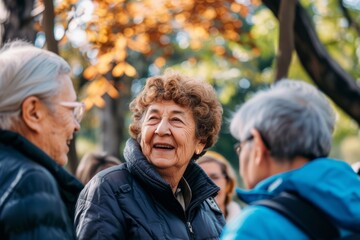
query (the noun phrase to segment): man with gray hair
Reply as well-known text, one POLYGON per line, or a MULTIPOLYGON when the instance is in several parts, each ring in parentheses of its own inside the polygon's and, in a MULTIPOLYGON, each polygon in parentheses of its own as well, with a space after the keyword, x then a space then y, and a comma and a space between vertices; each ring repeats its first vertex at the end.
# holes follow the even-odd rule
POLYGON ((61 57, 48 51, 37 48, 23 41, 8 42, 0 51, 0 233, 1 239, 75 239, 73 224, 73 217, 76 200, 83 186, 78 180, 61 167, 67 163, 68 146, 73 137, 74 132, 80 129, 80 123, 84 110, 84 105, 76 101, 76 94, 69 76, 70 72, 70 67, 61 57))
POLYGON ((237 194, 240 199, 249 205, 231 222, 225 228, 222 234, 222 239, 312 239, 306 231, 279 210, 263 203, 273 200, 285 195, 296 199, 296 203, 303 202, 316 209, 328 219, 339 237, 344 237, 360 231, 360 179, 347 163, 327 157, 330 151, 335 120, 335 115, 328 101, 323 94, 311 85, 301 81, 291 80, 281 80, 271 88, 258 93, 243 105, 235 114, 231 122, 230 129, 231 133, 239 142, 235 148, 239 158, 240 171, 245 187, 250 190, 237 189, 237 194))

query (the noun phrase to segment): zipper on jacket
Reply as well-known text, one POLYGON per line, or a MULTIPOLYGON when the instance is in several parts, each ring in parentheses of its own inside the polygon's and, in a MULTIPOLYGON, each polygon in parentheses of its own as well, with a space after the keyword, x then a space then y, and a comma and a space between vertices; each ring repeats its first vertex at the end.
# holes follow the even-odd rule
POLYGON ((194 234, 192 226, 190 222, 191 221, 187 221, 187 225, 189 230, 191 234, 194 234))

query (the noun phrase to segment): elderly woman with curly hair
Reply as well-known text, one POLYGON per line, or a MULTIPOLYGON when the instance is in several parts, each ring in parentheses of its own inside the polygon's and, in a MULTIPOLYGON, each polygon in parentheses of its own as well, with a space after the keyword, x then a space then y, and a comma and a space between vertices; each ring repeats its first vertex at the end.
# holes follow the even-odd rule
POLYGON ((81 239, 219 239, 225 220, 214 198, 220 190, 195 162, 207 149, 215 144, 221 126, 222 108, 211 85, 199 80, 189 78, 179 74, 173 73, 162 76, 148 78, 143 91, 129 104, 132 112, 132 121, 129 128, 131 137, 127 142, 124 151, 125 164, 104 170, 90 181, 81 193, 77 203, 75 221, 77 237, 81 239))

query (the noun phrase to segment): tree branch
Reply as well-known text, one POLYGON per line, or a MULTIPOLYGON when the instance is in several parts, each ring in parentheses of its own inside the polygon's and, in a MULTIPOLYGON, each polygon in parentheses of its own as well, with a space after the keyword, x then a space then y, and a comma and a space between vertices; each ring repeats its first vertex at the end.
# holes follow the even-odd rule
POLYGON ((351 26, 357 33, 360 38, 360 27, 352 18, 348 10, 344 5, 343 0, 339 0, 339 4, 340 8, 342 11, 344 15, 344 16, 348 22, 350 28, 351 26))
MULTIPOLYGON (((313 80, 316 85, 327 95, 342 109, 360 125, 360 88, 355 81, 345 70, 341 68, 339 64, 332 59, 318 38, 316 32, 306 11, 305 11, 298 2, 296 5, 295 26, 295 48, 299 58, 304 68, 313 80)), ((280 4, 278 0, 263 0, 263 3, 273 12, 275 16, 278 16, 278 11, 280 4)))
POLYGON ((296 0, 287 0, 281 2, 279 14, 279 42, 277 60, 277 66, 276 70, 275 81, 277 81, 288 76, 289 67, 291 62, 292 54, 294 47, 294 25, 296 0))

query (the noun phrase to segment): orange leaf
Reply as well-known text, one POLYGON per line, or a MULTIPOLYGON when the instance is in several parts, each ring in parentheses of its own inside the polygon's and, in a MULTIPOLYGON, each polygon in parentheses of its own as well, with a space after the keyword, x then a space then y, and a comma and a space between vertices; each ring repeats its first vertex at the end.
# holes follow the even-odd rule
POLYGON ((98 72, 101 74, 105 74, 110 70, 111 66, 109 63, 99 63, 97 66, 98 72))
POLYGON ((88 97, 82 100, 82 101, 85 105, 86 110, 88 110, 92 108, 93 106, 94 105, 92 100, 88 97))
POLYGON ((98 73, 96 67, 95 67, 92 65, 89 66, 84 70, 83 75, 86 79, 91 80, 96 77, 96 76, 98 73))
POLYGON ((96 96, 100 95, 100 96, 104 94, 105 93, 105 89, 104 87, 107 81, 104 77, 102 77, 100 78, 95 80, 90 83, 86 89, 86 92, 88 96, 96 96))
POLYGON ((127 27, 129 28, 125 28, 124 30, 124 34, 125 36, 130 38, 131 37, 134 35, 134 29, 127 27))
POLYGON ((119 92, 117 90, 113 85, 109 83, 107 92, 110 97, 113 98, 117 98, 119 96, 119 92))
POLYGON ((94 99, 93 101, 94 103, 97 107, 102 108, 105 106, 105 102, 103 98, 100 96, 99 96, 95 98, 94 99))
POLYGON ((157 67, 159 68, 163 67, 166 63, 166 61, 164 57, 158 57, 154 62, 157 67))
POLYGON ((126 48, 127 42, 127 38, 120 34, 117 38, 115 45, 116 50, 122 50, 126 48))
POLYGON ((112 71, 112 75, 115 77, 119 77, 123 75, 125 71, 125 63, 123 62, 118 63, 115 67, 114 67, 112 71))
POLYGON ((131 65, 126 63, 125 70, 125 74, 130 77, 134 77, 136 74, 136 69, 131 65))
POLYGON ((213 50, 215 53, 216 54, 220 56, 224 55, 225 53, 225 48, 222 46, 216 46, 212 48, 214 49, 213 50))
POLYGON ((214 19, 216 16, 216 11, 212 8, 208 8, 203 14, 204 17, 209 20, 214 19))
POLYGON ((121 62, 124 61, 127 55, 127 54, 126 50, 122 49, 123 50, 114 50, 116 51, 115 56, 115 60, 119 62, 120 60, 121 62))

